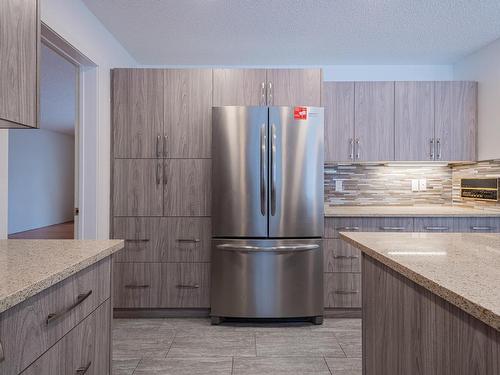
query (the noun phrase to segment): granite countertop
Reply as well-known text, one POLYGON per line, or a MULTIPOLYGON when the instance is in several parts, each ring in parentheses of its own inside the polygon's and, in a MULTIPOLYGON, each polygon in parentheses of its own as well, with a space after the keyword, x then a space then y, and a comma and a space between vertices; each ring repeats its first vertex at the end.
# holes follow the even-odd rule
POLYGON ((38 293, 116 252, 124 247, 124 242, 120 240, 99 240, 95 241, 87 240, 0 240, 0 313, 24 301, 38 293))
POLYGON ((500 211, 493 211, 470 208, 448 205, 410 206, 331 206, 325 205, 325 216, 328 217, 500 217, 500 211))
POLYGON ((352 244, 366 254, 456 306, 490 326, 500 331, 500 260, 500 234, 449 233, 351 233, 341 232, 341 238, 352 244))

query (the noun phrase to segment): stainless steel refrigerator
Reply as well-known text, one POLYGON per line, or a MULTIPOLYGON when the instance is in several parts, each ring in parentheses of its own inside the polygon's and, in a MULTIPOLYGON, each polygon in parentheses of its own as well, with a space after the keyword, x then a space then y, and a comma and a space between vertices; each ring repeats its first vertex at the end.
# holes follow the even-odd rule
POLYGON ((259 107, 228 106, 212 108, 212 226, 211 315, 213 324, 218 324, 225 318, 309 318, 316 324, 322 324, 323 306, 323 248, 322 243, 324 216, 324 153, 323 148, 324 114, 323 108, 302 106, 292 107, 259 107))

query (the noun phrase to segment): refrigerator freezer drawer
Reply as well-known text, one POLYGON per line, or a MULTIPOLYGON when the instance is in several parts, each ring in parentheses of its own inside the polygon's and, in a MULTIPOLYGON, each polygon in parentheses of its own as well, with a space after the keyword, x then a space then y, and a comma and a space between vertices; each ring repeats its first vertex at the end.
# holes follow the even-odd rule
POLYGON ((223 240, 219 239, 212 242, 211 315, 219 317, 260 318, 291 318, 323 316, 323 255, 322 240, 223 240))

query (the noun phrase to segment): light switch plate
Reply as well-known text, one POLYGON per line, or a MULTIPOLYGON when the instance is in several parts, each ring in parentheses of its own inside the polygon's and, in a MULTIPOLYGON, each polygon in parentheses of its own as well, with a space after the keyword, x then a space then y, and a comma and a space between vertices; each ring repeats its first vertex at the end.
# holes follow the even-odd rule
POLYGON ((419 180, 417 179, 412 179, 411 182, 412 183, 411 188, 413 192, 419 191, 419 180))
POLYGON ((335 180, 335 191, 339 192, 343 192, 343 180, 335 180))
POLYGON ((419 182, 419 190, 422 191, 426 191, 427 189, 427 180, 425 179, 420 179, 419 182))

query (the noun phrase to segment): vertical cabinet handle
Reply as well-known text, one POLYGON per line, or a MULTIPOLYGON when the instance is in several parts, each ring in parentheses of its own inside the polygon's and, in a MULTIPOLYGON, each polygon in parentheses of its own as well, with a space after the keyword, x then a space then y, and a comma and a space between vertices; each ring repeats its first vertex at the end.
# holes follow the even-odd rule
POLYGON ((261 85, 261 91, 260 104, 261 106, 265 106, 266 104, 266 86, 265 82, 262 82, 261 85))
POLYGON ((430 160, 434 160, 434 154, 435 156, 434 151, 435 146, 434 144, 434 140, 432 137, 430 140, 430 155, 429 153, 430 160))
POLYGON ((92 362, 91 361, 85 366, 81 367, 77 369, 75 373, 78 375, 82 375, 86 374, 89 369, 91 366, 92 362))
POLYGON ((167 137, 165 134, 163 137, 163 157, 164 157, 168 156, 166 155, 167 151, 167 137))
POLYGON ((353 138, 349 138, 349 159, 352 160, 354 159, 354 140, 353 138))
POLYGON ((276 213, 276 128, 275 124, 272 124, 271 129, 271 214, 273 217, 276 213))
POLYGON ((156 155, 158 158, 161 157, 160 150, 160 142, 161 136, 159 135, 157 135, 156 144, 156 155))
POLYGON ((161 175, 160 177, 161 171, 161 165, 158 161, 156 169, 156 184, 159 186, 161 183, 161 175))
POLYGON ((262 124, 260 131, 260 187, 261 213, 264 217, 266 214, 266 208, 267 200, 266 193, 267 189, 266 172, 266 166, 267 162, 266 157, 267 148, 266 146, 267 142, 266 129, 266 124, 262 124))
POLYGON ((437 150, 436 154, 437 154, 436 156, 437 160, 441 160, 441 141, 439 137, 436 141, 437 150))
POLYGON ((273 101, 272 83, 273 82, 268 82, 267 99, 267 105, 272 106, 274 104, 273 101))
POLYGON ((359 138, 356 138, 355 141, 356 158, 358 161, 360 158, 360 151, 359 146, 360 148, 360 142, 359 138))
POLYGON ((5 360, 5 356, 4 352, 1 341, 0 343, 0 363, 4 361, 5 360))

